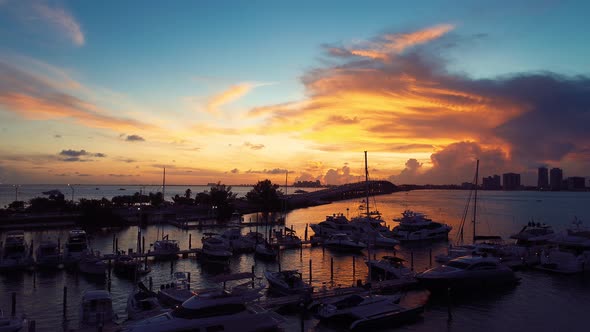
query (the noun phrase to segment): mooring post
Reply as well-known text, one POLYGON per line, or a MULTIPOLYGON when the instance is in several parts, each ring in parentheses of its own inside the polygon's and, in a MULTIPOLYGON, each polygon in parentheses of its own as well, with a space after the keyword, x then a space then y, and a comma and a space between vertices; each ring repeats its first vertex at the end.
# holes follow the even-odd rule
POLYGON ((411 251, 411 271, 414 271, 414 253, 415 252, 411 251))
POLYGON ((190 232, 189 235, 188 248, 191 249, 192 247, 192 235, 190 232))
POLYGON ((334 262, 333 257, 331 257, 330 260, 330 278, 332 279, 329 279, 333 282, 334 262))
POLYGON ((153 280, 151 276, 150 276, 148 280, 150 292, 151 291, 153 290, 153 280))
POLYGON ((187 272, 187 281, 188 281, 187 285, 187 289, 191 290, 190 289, 191 276, 191 272, 187 272))
POLYGON ((447 298, 448 316, 448 322, 449 324, 452 320, 452 310, 451 305, 452 307, 451 291, 451 287, 448 287, 447 290, 447 298))
POLYGON ((170 273, 172 276, 173 272, 173 260, 171 260, 170 263, 170 273))
POLYGON ((304 238, 306 242, 308 239, 308 224, 306 223, 304 234, 304 238))
POLYGON ((145 236, 142 236, 142 248, 141 253, 144 254, 145 254, 145 236))
POLYGON ((65 318, 67 315, 67 286, 64 286, 63 291, 63 302, 62 300, 63 306, 63 317, 65 318))
POLYGON ((300 309, 300 324, 301 332, 304 332, 305 330, 305 305, 302 300, 299 305, 300 309))
POLYGON ((119 238, 115 237, 115 253, 119 254, 118 253, 118 239, 119 238))
POLYGON ((112 252, 115 253, 116 251, 116 243, 115 245, 116 238, 116 234, 113 234, 112 247, 112 252))
POLYGON ((16 292, 12 292, 12 300, 11 315, 13 318, 16 314, 16 292))
POLYGON ((36 272, 35 270, 31 273, 33 273, 33 288, 36 289, 36 272))
POLYGON ((309 262, 309 284, 311 287, 312 283, 312 259, 310 259, 309 262))
POLYGON ((432 248, 430 248, 429 251, 429 266, 431 269, 432 265, 432 248))
POLYGON ((34 320, 30 320, 28 326, 28 331, 31 332, 35 332, 36 326, 36 321, 34 320))
POLYGON ((356 274, 356 256, 353 256, 352 266, 353 274, 353 287, 355 283, 356 278, 355 280, 356 274))
POLYGON ((141 230, 138 226, 137 239, 137 248, 136 252, 139 254, 141 251, 141 230))

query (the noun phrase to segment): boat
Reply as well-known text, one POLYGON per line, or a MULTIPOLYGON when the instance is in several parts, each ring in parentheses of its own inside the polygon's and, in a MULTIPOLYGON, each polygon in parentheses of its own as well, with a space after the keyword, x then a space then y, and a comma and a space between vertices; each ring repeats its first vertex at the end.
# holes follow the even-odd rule
POLYGON ((316 236, 324 237, 328 237, 335 233, 344 233, 351 234, 353 228, 350 224, 349 220, 342 214, 333 214, 326 217, 324 221, 317 223, 311 223, 310 227, 314 232, 316 236))
POLYGON ((30 251, 24 238, 24 231, 20 230, 7 231, 2 250, 2 254, 0 258, 0 270, 7 271, 14 271, 26 269, 32 266, 34 262, 30 251))
POLYGON ((317 315, 322 322, 326 322, 338 324, 342 324, 350 330, 364 330, 374 325, 381 324, 396 325, 418 319, 424 310, 424 306, 418 306, 411 308, 407 308, 399 304, 400 299, 400 295, 374 295, 368 294, 353 294, 331 300, 320 307, 317 315))
POLYGON ((384 256, 379 260, 368 260, 365 262, 368 268, 370 273, 371 279, 376 280, 407 279, 414 279, 414 273, 408 268, 404 264, 405 260, 401 258, 394 256, 384 256))
POLYGON ((69 231, 67 240, 64 247, 64 263, 68 265, 77 264, 81 257, 88 254, 90 250, 88 243, 87 235, 85 231, 80 229, 75 229, 69 231))
POLYGON ((509 267, 501 263, 499 259, 494 257, 478 256, 471 255, 457 258, 450 260, 447 264, 427 270, 416 275, 419 282, 426 288, 432 291, 446 290, 450 288, 454 290, 477 289, 484 289, 489 287, 507 285, 514 285, 517 281, 514 271, 509 267))
POLYGON ((157 295, 158 300, 164 305, 173 307, 181 304, 195 294, 190 288, 190 284, 188 278, 188 274, 185 272, 178 271, 173 273, 172 280, 170 283, 164 284, 161 285, 157 295))
POLYGON ((177 240, 171 240, 168 235, 164 235, 161 240, 155 241, 153 245, 153 250, 151 253, 156 260, 176 259, 180 250, 177 240))
POLYGON ((256 257, 257 257, 268 260, 275 260, 277 257, 278 253, 276 249, 265 240, 262 241, 262 242, 256 245, 255 249, 255 253, 256 257))
POLYGON ((394 218, 393 220, 399 223, 398 225, 393 228, 393 237, 398 240, 403 241, 418 241, 431 240, 448 239, 448 233, 451 231, 452 227, 446 224, 433 221, 432 219, 428 218, 422 213, 417 212, 410 210, 405 210, 402 214, 402 218, 394 218))
POLYGON ((11 317, 5 317, 2 310, 0 310, 0 332, 16 332, 21 330, 23 326, 24 320, 23 318, 11 317))
POLYGON ((112 303, 112 299, 110 293, 105 290, 91 290, 85 292, 82 297, 79 320, 80 329, 98 328, 103 327, 106 331, 107 327, 116 327, 115 321, 117 317, 113 310, 112 303))
POLYGON ((254 250, 256 243, 253 239, 247 236, 242 235, 239 228, 233 228, 223 232, 220 237, 226 244, 230 249, 233 253, 247 252, 251 252, 254 250))
POLYGON ((579 273, 590 270, 590 230, 581 228, 581 222, 577 217, 574 221, 575 228, 569 229, 563 234, 554 237, 551 241, 557 247, 542 250, 540 256, 540 263, 536 268, 546 271, 567 274, 572 274, 579 273))
POLYGON ((302 244, 301 239, 295 234, 295 230, 292 228, 285 227, 284 232, 280 230, 274 232, 274 235, 277 245, 281 248, 287 249, 292 248, 300 248, 302 244))
POLYGON ((107 264, 102 260, 104 259, 100 256, 100 252, 91 251, 90 253, 82 256, 78 262, 78 268, 80 272, 87 275, 96 276, 105 276, 107 269, 107 264))
POLYGON ((510 236, 510 238, 516 240, 514 244, 511 244, 504 247, 503 250, 510 253, 515 256, 522 257, 523 262, 528 266, 534 266, 540 264, 541 251, 550 249, 552 247, 556 245, 551 242, 556 236, 556 234, 551 226, 531 220, 517 233, 510 236))
POLYGON ((277 329, 284 320, 281 316, 271 311, 265 310, 260 307, 250 303, 261 296, 259 287, 245 292, 243 288, 228 290, 224 288, 218 288, 199 292, 172 310, 168 312, 127 325, 123 330, 129 332, 133 331, 150 332, 187 331, 268 331, 277 329))
POLYGON ((335 233, 323 242, 324 247, 336 250, 345 251, 360 251, 366 248, 368 246, 364 243, 359 241, 352 240, 347 234, 341 233, 335 233))
POLYGON ((139 282, 128 298, 126 310, 128 318, 128 320, 140 320, 160 314, 166 311, 160 304, 158 300, 158 294, 150 290, 141 282, 139 282))
POLYGON ((265 271, 265 276, 269 284, 269 289, 283 295, 292 295, 297 294, 305 296, 310 296, 313 290, 312 286, 307 284, 303 281, 301 273, 296 270, 284 270, 275 272, 269 271, 265 271))
POLYGON ((115 257, 114 266, 114 272, 120 276, 126 278, 134 280, 140 276, 151 272, 151 266, 147 265, 147 261, 136 258, 129 255, 119 255, 115 257))
POLYGON ((201 262, 208 264, 216 264, 225 265, 229 264, 229 260, 232 255, 232 253, 228 244, 214 233, 204 233, 204 237, 202 239, 202 249, 200 253, 200 258, 201 262))
POLYGON ((60 251, 58 243, 51 241, 42 241, 35 251, 35 263, 38 268, 45 269, 56 269, 60 267, 63 262, 63 257, 60 251))
POLYGON ((352 239, 363 242, 372 247, 388 248, 392 248, 399 244, 400 242, 392 237, 391 233, 386 227, 384 232, 383 228, 384 226, 380 224, 381 221, 377 219, 361 218, 352 219, 350 224, 352 228, 351 234, 349 234, 352 239))

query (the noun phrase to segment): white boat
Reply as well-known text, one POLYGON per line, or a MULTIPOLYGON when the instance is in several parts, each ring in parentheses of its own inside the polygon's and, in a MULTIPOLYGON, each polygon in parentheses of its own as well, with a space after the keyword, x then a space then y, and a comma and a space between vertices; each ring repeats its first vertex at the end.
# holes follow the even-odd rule
POLYGON ((216 289, 202 292, 193 296, 171 311, 126 326, 123 331, 159 332, 178 331, 243 331, 247 332, 264 331, 276 329, 284 320, 280 315, 248 303, 261 296, 258 289, 246 292, 242 290, 234 291, 229 291, 225 289, 216 289))
POLYGON ((522 258, 523 263, 529 266, 534 266, 540 264, 541 251, 551 249, 549 248, 556 245, 550 242, 556 237, 556 234, 551 226, 531 221, 522 228, 520 232, 509 236, 517 241, 513 244, 506 245, 503 249, 503 251, 522 258))
POLYGON ((157 294, 158 300, 164 305, 173 307, 178 305, 182 303, 191 297, 196 294, 190 289, 190 285, 188 280, 187 273, 179 271, 173 273, 172 281, 166 284, 162 284, 157 294))
POLYGON ((34 262, 29 249, 24 238, 24 231, 19 230, 7 231, 2 250, 2 255, 0 258, 0 270, 9 271, 15 271, 25 269, 31 267, 34 262))
POLYGON ((414 279, 414 273, 402 263, 406 260, 401 258, 393 256, 384 256, 379 260, 367 260, 366 264, 369 270, 372 279, 388 280, 395 279, 414 279))
POLYGON ((65 244, 64 249, 64 263, 69 265, 70 264, 77 264, 81 257, 88 254, 90 251, 88 243, 87 234, 84 230, 79 229, 69 230, 68 238, 65 244))
POLYGON ((453 228, 446 224, 436 222, 429 218, 428 218, 423 214, 409 210, 405 210, 402 214, 402 218, 393 218, 400 224, 393 228, 393 237, 401 241, 417 241, 430 240, 447 239, 449 231, 453 228))
POLYGON ((312 295, 313 287, 307 284, 303 281, 301 273, 296 270, 284 270, 276 272, 266 271, 265 276, 269 284, 269 289, 281 294, 286 295, 300 294, 306 296, 312 295))
POLYGON ((239 228, 233 228, 223 232, 219 237, 223 240, 232 252, 240 253, 238 252, 249 252, 253 251, 256 244, 255 240, 247 236, 242 235, 239 228))
POLYGON ((517 279, 512 269, 501 263, 498 258, 481 256, 464 256, 450 260, 447 264, 427 270, 415 276, 423 286, 431 291, 451 289, 453 290, 474 289, 478 289, 511 284, 512 285, 516 283, 517 279))
POLYGON ((359 241, 352 240, 347 234, 341 233, 335 233, 324 241, 323 245, 327 248, 344 251, 360 251, 366 248, 368 246, 364 243, 359 241))
POLYGON ((129 279, 134 280, 147 273, 151 272, 151 268, 144 259, 142 259, 122 254, 124 255, 118 255, 115 259, 113 271, 121 277, 129 279))
POLYGON ((317 223, 311 223, 310 227, 314 232, 316 236, 324 237, 328 237, 335 233, 345 233, 349 234, 352 233, 353 228, 350 224, 349 220, 342 214, 333 214, 326 217, 324 221, 317 223))
POLYGON ((208 264, 216 264, 227 265, 232 255, 231 249, 227 243, 213 233, 204 233, 205 236, 202 239, 202 249, 200 253, 200 258, 201 262, 208 264))
POLYGON ((317 315, 322 322, 336 323, 343 324, 351 330, 360 329, 366 329, 370 326, 384 323, 398 325, 401 323, 417 319, 424 310, 424 306, 419 306, 412 308, 407 308, 399 305, 400 295, 382 295, 360 294, 353 294, 333 299, 321 306, 317 315))
POLYGON ((47 269, 54 269, 58 268, 63 262, 63 257, 60 251, 60 249, 57 243, 52 241, 42 241, 35 251, 35 263, 38 268, 47 269))
POLYGON ((159 303, 157 293, 151 291, 140 281, 137 286, 128 297, 127 305, 126 309, 128 320, 140 320, 160 314, 166 311, 159 303))
POLYGON ((574 274, 590 270, 590 230, 582 229, 580 226, 581 222, 576 219, 575 222, 576 228, 568 230, 566 233, 557 236, 550 241, 558 247, 543 250, 540 255, 540 264, 537 268, 547 271, 568 274, 574 274))
POLYGON ((110 293, 104 290, 90 290, 92 291, 87 291, 83 294, 81 303, 79 319, 80 329, 85 329, 97 327, 103 327, 106 331, 107 327, 116 327, 115 321, 117 317, 113 310, 112 303, 112 299, 110 293))
POLYGON ((11 317, 5 317, 3 314, 2 310, 0 310, 0 332, 14 332, 18 331, 22 329, 24 320, 23 318, 11 317))
POLYGON ((470 244, 456 245, 449 245, 446 254, 442 254, 435 256, 435 261, 442 263, 446 263, 455 258, 471 255, 483 255, 501 258, 502 255, 503 241, 500 236, 475 236, 474 243, 470 244))
POLYGON ((78 268, 80 272, 88 275, 95 276, 106 276, 107 264, 103 260, 99 252, 95 252, 91 251, 90 253, 82 256, 78 262, 78 268))
POLYGON ((255 255, 260 258, 268 260, 275 260, 277 257, 278 253, 276 249, 272 246, 265 240, 264 241, 256 245, 255 250, 255 255))
POLYGON ((180 250, 177 240, 171 240, 168 235, 164 235, 161 240, 154 241, 152 254, 155 259, 165 260, 166 259, 173 259, 178 258, 178 253, 180 250))
POLYGON ((386 228, 383 230, 384 226, 380 224, 381 220, 360 217, 352 220, 350 224, 352 228, 350 235, 351 238, 365 243, 372 247, 392 248, 399 244, 400 242, 392 237, 393 233, 386 228))

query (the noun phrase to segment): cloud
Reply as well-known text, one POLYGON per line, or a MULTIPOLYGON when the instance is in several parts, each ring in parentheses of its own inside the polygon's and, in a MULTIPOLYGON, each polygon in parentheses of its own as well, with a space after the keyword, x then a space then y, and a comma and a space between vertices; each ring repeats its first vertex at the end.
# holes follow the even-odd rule
POLYGON ((84 159, 79 157, 92 157, 105 158, 107 154, 101 153, 91 153, 83 149, 81 150, 73 150, 69 149, 67 150, 63 150, 58 154, 61 156, 67 157, 65 158, 58 159, 65 162, 83 162, 94 161, 91 159, 84 159))
POLYGON ((264 148, 264 145, 262 144, 254 144, 249 142, 245 142, 243 145, 253 150, 260 150, 264 148))
POLYGON ((329 169, 325 174, 323 178, 325 183, 328 185, 339 185, 354 182, 359 182, 359 177, 350 173, 350 167, 344 166, 340 169, 329 169))
POLYGON ((211 113, 217 113, 220 107, 233 102, 241 98, 247 94, 253 89, 260 84, 246 83, 241 83, 229 87, 228 89, 210 98, 206 106, 207 111, 211 113))
POLYGON ((144 141, 146 140, 142 137, 138 135, 129 135, 126 137, 126 141, 136 142, 139 141, 144 141))
POLYGON ((246 173, 251 174, 270 174, 275 175, 280 174, 284 174, 288 172, 288 170, 279 168, 275 168, 273 169, 253 170, 249 169, 251 170, 246 171, 246 173))
POLYGON ((36 13, 41 19, 57 29, 59 31, 66 35, 75 45, 80 46, 85 45, 85 37, 77 20, 64 8, 56 6, 52 7, 40 0, 39 2, 34 2, 31 7, 34 13, 36 13))
POLYGON ((77 157, 81 156, 85 156, 89 154, 86 150, 62 150, 59 154, 64 156, 77 157))
MULTIPOLYGON (((407 159, 415 158, 425 165, 415 174, 429 175, 428 181, 443 181, 433 183, 447 183, 441 174, 435 174, 434 170, 444 168, 444 163, 434 165, 447 149, 456 149, 461 142, 472 142, 484 153, 493 153, 506 167, 523 170, 544 163, 554 163, 575 158, 581 162, 590 158, 584 157, 590 150, 590 132, 586 129, 590 120, 590 78, 586 76, 569 76, 546 72, 519 73, 486 79, 475 79, 464 74, 450 71, 444 52, 450 40, 459 44, 467 40, 453 36, 442 38, 453 26, 443 25, 404 34, 392 34, 380 36, 367 43, 365 48, 340 48, 323 67, 307 71, 302 77, 306 95, 306 99, 282 104, 261 106, 251 110, 249 116, 263 118, 260 132, 268 135, 282 133, 303 141, 312 149, 322 151, 370 151, 405 155, 407 159), (376 50, 388 56, 362 56, 351 54, 352 49, 376 50), (433 159, 424 158, 425 153, 433 153, 433 159), (385 46, 375 47, 379 41, 385 46), (411 156, 420 153, 420 158, 411 156)), ((460 175, 452 172, 453 178, 448 180, 457 181, 460 175)), ((338 171, 330 174, 337 182, 338 171)), ((409 178, 411 167, 404 175, 409 178)))
POLYGON ((236 168, 232 169, 230 172, 233 174, 238 174, 239 172, 240 171, 236 168))
POLYGON ((57 139, 62 138, 62 135, 56 134, 55 133, 54 138, 59 138, 57 139))

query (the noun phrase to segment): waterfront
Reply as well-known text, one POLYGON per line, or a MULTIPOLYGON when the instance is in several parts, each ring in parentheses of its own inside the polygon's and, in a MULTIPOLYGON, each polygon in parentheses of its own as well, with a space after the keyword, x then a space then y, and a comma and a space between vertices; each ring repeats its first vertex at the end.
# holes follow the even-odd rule
MULTIPOLYGON (((585 311, 590 305, 590 278, 582 275, 567 276, 548 274, 536 271, 522 271, 517 273, 522 280, 518 287, 501 292, 482 294, 474 294, 468 298, 454 298, 452 305, 453 320, 448 322, 447 302, 434 299, 428 305, 422 321, 398 328, 413 331, 473 331, 514 331, 525 330, 548 331, 586 331, 585 311)), ((48 272, 1 274, 0 279, 0 307, 6 313, 10 312, 10 293, 17 292, 17 312, 35 320, 39 331, 76 328, 80 297, 84 290, 105 288, 106 284, 90 280, 83 276, 64 271, 48 272), (68 309, 65 323, 61 315, 63 286, 68 286, 68 309)), ((559 232, 571 226, 574 217, 590 222, 590 193, 554 192, 481 192, 478 201, 478 233, 502 235, 506 240, 509 235, 518 231, 531 219, 551 225, 559 232)), ((433 219, 447 223, 455 227, 449 236, 451 242, 455 236, 468 192, 461 191, 419 190, 375 197, 376 205, 389 225, 395 225, 391 220, 407 208, 427 213, 433 219)), ((309 275, 309 259, 313 262, 313 285, 320 288, 324 282, 330 283, 330 258, 334 258, 334 285, 350 286, 356 279, 365 279, 367 271, 362 259, 366 252, 356 256, 356 274, 353 279, 352 255, 338 253, 316 247, 282 251, 281 264, 283 269, 299 269, 307 279, 309 275)), ((306 223, 322 221, 326 215, 334 213, 348 214, 350 218, 358 213, 359 199, 291 211, 287 216, 287 225, 293 225, 299 235, 303 236, 306 223)), ((193 259, 181 259, 173 262, 175 270, 191 272, 194 289, 215 286, 211 278, 221 271, 208 269, 193 259)), ((410 260, 410 253, 414 252, 415 269, 421 271, 429 266, 429 248, 433 248, 433 255, 444 252, 448 242, 438 242, 431 245, 400 245, 398 255, 410 260)), ((266 270, 277 270, 277 263, 256 261, 251 253, 233 256, 230 266, 230 272, 250 271, 253 264, 258 277, 266 270)), ((115 310, 123 319, 127 297, 133 286, 132 282, 113 276, 111 287, 115 310)), ((179 241, 182 249, 188 248, 188 232, 167 225, 160 227, 154 225, 142 230, 146 243, 153 243, 162 230, 179 241)), ((113 232, 92 233, 91 246, 102 253, 111 253, 113 232)), ((156 262, 150 275, 156 287, 169 281, 171 262, 156 262)), ((115 231, 121 249, 136 248, 137 227, 131 227, 115 231)), ((65 242, 67 230, 26 232, 26 240, 39 244, 42 239, 59 237, 65 242)), ((305 331, 322 331, 331 329, 318 325, 316 319, 306 319, 305 331)), ((287 315, 287 330, 299 331, 299 316, 287 315)), ((191 231, 193 247, 200 247, 201 230, 191 231)), ((385 250, 378 250, 376 256, 389 253, 385 250)), ((187 187, 179 186, 182 193, 187 187)), ((470 234, 469 225, 465 234, 470 234)))

